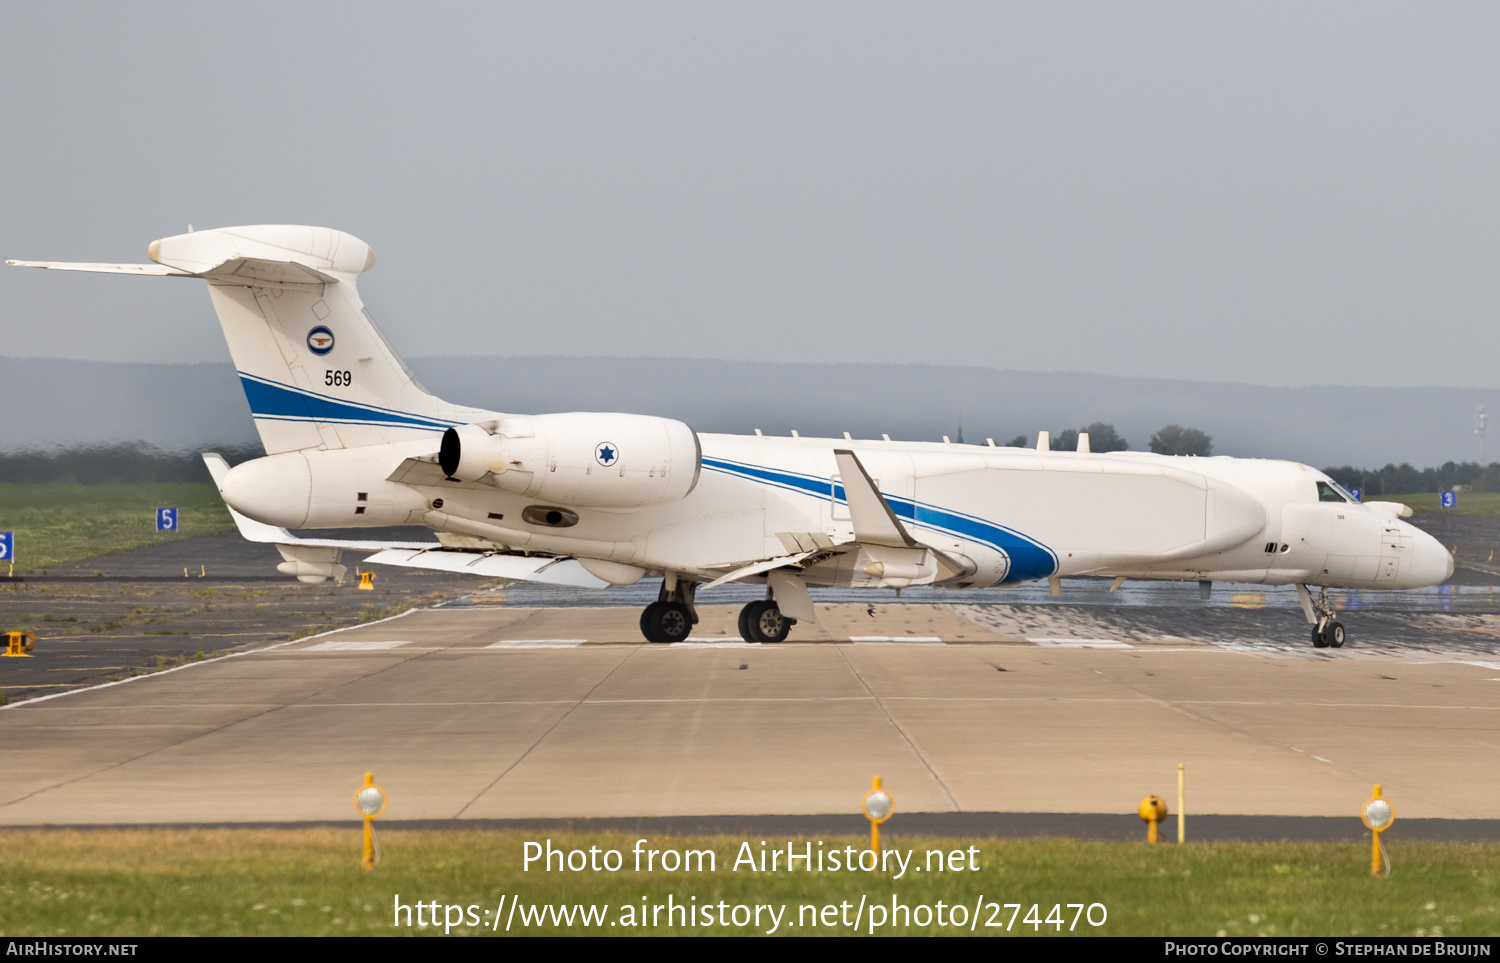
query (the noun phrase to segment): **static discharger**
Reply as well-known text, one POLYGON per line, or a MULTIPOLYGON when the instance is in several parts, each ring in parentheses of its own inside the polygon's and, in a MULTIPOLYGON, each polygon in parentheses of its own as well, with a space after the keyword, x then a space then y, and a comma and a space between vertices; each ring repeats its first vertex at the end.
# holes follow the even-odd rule
POLYGON ((7 651, 3 654, 7 657, 31 657, 30 653, 36 644, 36 636, 29 630, 7 632, 7 651))
POLYGON ((374 582, 376 578, 376 573, 372 572, 361 572, 358 587, 359 590, 365 590, 374 591, 374 582))
POLYGON ((894 801, 892 796, 882 788, 881 777, 877 775, 873 778, 871 791, 862 799, 862 810, 871 824, 871 850, 876 856, 875 867, 880 866, 881 848, 878 829, 882 823, 890 818, 894 811, 894 801))
POLYGON ((363 870, 372 870, 380 860, 380 851, 373 827, 373 821, 383 813, 387 805, 387 796, 381 788, 374 784, 372 772, 366 772, 363 785, 354 795, 353 799, 355 808, 363 817, 363 853, 361 865, 363 870))
POLYGON ((1147 824, 1148 828, 1147 843, 1156 844, 1159 840, 1159 823, 1167 817, 1168 811, 1166 804, 1159 796, 1152 794, 1141 801, 1137 811, 1140 816, 1147 824))
POLYGON ((1390 803, 1382 797, 1382 787, 1377 783, 1373 788, 1372 798, 1365 804, 1361 812, 1361 819, 1372 834, 1372 856, 1371 869, 1372 877, 1389 877, 1391 870, 1390 861, 1384 850, 1381 838, 1382 833, 1391 826, 1394 820, 1394 811, 1390 803))

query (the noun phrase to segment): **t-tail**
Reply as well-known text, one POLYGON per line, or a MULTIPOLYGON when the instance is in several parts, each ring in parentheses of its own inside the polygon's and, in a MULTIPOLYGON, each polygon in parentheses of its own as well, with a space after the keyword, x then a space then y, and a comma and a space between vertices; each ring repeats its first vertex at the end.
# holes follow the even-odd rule
POLYGON ((263 225, 199 231, 156 240, 147 249, 153 265, 10 261, 13 265, 108 273, 202 278, 206 282, 267 455, 309 449, 355 448, 415 439, 493 415, 445 403, 425 389, 389 344, 364 307, 357 290, 357 277, 377 263, 373 249, 352 235, 324 227, 263 225))

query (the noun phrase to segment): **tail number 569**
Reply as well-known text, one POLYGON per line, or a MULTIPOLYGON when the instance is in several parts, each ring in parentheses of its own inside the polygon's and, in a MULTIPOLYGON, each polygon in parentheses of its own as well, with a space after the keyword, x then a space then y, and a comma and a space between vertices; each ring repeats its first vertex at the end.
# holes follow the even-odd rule
POLYGON ((352 384, 352 373, 346 370, 342 371, 329 369, 331 370, 325 370, 325 385, 334 386, 347 386, 352 384))

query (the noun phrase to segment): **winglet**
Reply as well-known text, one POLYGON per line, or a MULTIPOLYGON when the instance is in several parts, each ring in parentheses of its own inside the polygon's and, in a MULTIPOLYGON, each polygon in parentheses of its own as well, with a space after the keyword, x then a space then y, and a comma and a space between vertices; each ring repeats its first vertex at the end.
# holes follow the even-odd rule
POLYGON ((849 450, 834 450, 856 538, 862 544, 906 548, 922 548, 899 520, 855 454, 849 450))

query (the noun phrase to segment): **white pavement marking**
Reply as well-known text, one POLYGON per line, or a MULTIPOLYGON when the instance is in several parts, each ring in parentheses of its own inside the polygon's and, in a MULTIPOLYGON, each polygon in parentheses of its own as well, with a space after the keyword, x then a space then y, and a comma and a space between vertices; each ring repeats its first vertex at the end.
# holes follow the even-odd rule
MULTIPOLYGON (((129 676, 124 679, 37 697, 0 706, 0 711, 25 708, 39 703, 95 690, 129 684, 138 680, 154 678, 223 661, 255 655, 293 645, 302 640, 290 640, 270 645, 230 653, 154 672, 147 672, 137 676, 129 676)), ((348 630, 395 620, 419 611, 415 606, 393 616, 367 623, 348 626, 315 635, 310 638, 337 634, 348 630)))
POLYGON ((1045 638, 1028 638, 1027 641, 1042 647, 1071 648, 1134 648, 1129 644, 1115 640, 1097 639, 1045 638))
MULTIPOLYGON (((708 639, 695 639, 690 637, 682 642, 668 644, 668 648, 720 649, 741 648, 763 648, 760 644, 752 643, 737 639, 732 640, 726 639, 719 641, 708 639)), ((773 646, 765 646, 764 648, 775 648, 773 646)))
POLYGON ((411 644, 410 639, 401 641, 327 641, 307 648, 302 651, 364 651, 387 650, 401 646, 411 644))
POLYGON ((567 648, 576 647, 586 644, 587 640, 581 639, 533 639, 529 640, 503 640, 484 646, 485 649, 543 648, 567 648))
POLYGON ((850 641, 857 644, 906 644, 929 645, 941 645, 945 644, 941 638, 924 636, 851 636, 850 641))

